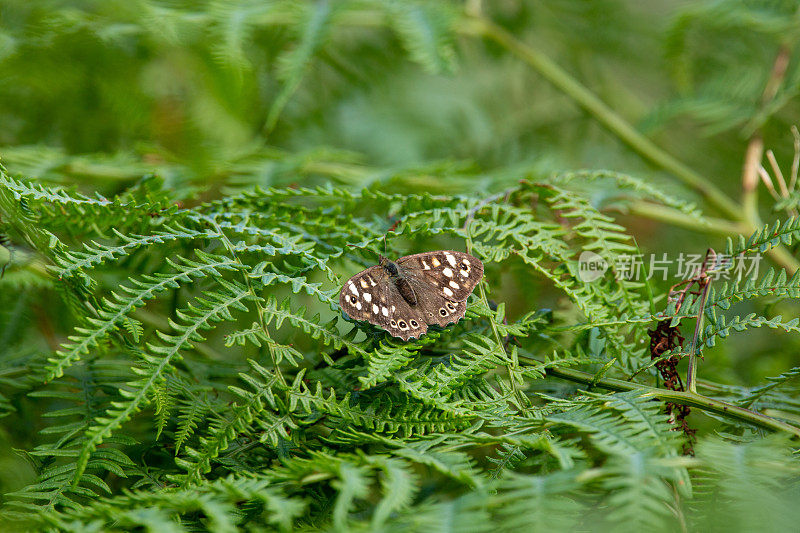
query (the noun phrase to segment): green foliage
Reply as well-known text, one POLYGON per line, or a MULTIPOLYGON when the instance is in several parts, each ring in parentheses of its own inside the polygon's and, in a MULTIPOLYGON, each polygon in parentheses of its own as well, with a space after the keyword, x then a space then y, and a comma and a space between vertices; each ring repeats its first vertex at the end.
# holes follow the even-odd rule
POLYGON ((625 2, 513 2, 361 0, 22 2, 0 1, 0 114, 3 120, 0 178, 0 480, 2 530, 95 531, 623 531, 790 530, 800 519, 797 448, 800 393, 796 363, 800 277, 795 267, 800 226, 793 189, 774 200, 787 215, 760 221, 757 198, 731 218, 679 157, 713 175, 738 176, 747 139, 784 142, 789 123, 797 122, 799 12, 791 1, 706 1, 679 6, 655 28, 625 2), (483 260, 486 272, 461 321, 406 343, 343 314, 337 302, 343 281, 384 254, 393 257, 436 249, 466 250, 483 260), (706 294, 686 291, 679 307, 667 279, 626 277, 614 259, 653 252, 696 253, 712 246, 727 259, 780 263, 750 275, 719 264, 706 294), (702 357, 696 395, 664 382, 661 364, 686 354, 690 341, 702 357), (763 96, 777 52, 792 56, 773 95, 763 96), (610 262, 596 280, 584 279, 580 257, 591 252, 610 262), (666 353, 653 329, 671 323, 685 340, 666 353), (653 57, 664 57, 675 87, 649 87, 663 77, 653 57), (618 106, 639 119, 638 130, 610 109, 618 106), (656 144, 640 134, 666 132, 656 144), (592 106, 595 91, 609 106, 592 106))
MULTIPOLYGON (((45 415, 61 425, 44 425, 41 444, 27 453, 39 475, 35 483, 8 495, 7 513, 37 509, 37 520, 68 529, 95 519, 118 528, 195 521, 213 529, 261 521, 285 529, 300 523, 345 527, 413 527, 441 519, 442 505, 453 505, 481 521, 508 523, 553 512, 564 525, 577 523, 567 515, 603 502, 597 520, 632 528, 652 523, 673 523, 676 493, 691 497, 693 462, 679 456, 681 442, 662 406, 637 392, 537 399, 529 393, 548 384, 547 369, 558 365, 591 368, 623 352, 636 367, 646 364, 646 354, 624 347, 656 319, 648 316, 640 285, 609 278, 592 287, 580 283, 569 246, 608 253, 631 252, 624 229, 567 189, 524 182, 491 206, 472 199, 346 191, 338 189, 259 190, 150 219, 148 231, 129 235, 103 222, 111 211, 128 209, 125 192, 101 209, 84 211, 82 222, 98 236, 73 251, 65 241, 47 250, 56 284, 76 280, 63 289, 81 310, 73 335, 54 354, 29 360, 29 379, 8 390, 14 398, 54 402, 45 415), (334 302, 345 272, 371 261, 372 250, 387 223, 361 214, 389 205, 400 221, 387 245, 414 248, 423 236, 461 239, 486 261, 488 282, 470 302, 468 316, 458 324, 406 344, 387 338, 385 333, 343 320, 334 302), (604 333, 600 344, 531 313, 510 321, 502 303, 493 310, 487 296, 504 264, 519 264, 562 290, 573 310, 604 333), (440 491, 438 502, 421 497, 422 469, 433 473, 440 491), (138 264, 139 274, 114 287, 102 273, 138 264), (559 354, 534 366, 544 337, 563 338, 553 346, 559 354), (522 208, 534 193, 547 198, 537 214, 522 208), (610 309, 619 309, 638 320, 614 320, 610 309), (221 349, 238 355, 221 366, 221 349), (569 235, 554 217, 570 221, 569 235), (328 233, 317 233, 327 216, 328 233)), ((778 318, 722 316, 732 302, 772 295, 795 298, 795 280, 768 272, 762 282, 731 283, 709 297, 708 346, 731 330, 764 324, 796 331, 795 320, 781 324, 778 318)), ((3 185, 26 210, 19 234, 32 217, 40 221, 39 233, 65 227, 83 197, 25 185, 5 177, 3 185)), ((780 387, 786 376, 747 400, 750 404, 780 387)), ((770 396, 776 409, 782 398, 770 396)))

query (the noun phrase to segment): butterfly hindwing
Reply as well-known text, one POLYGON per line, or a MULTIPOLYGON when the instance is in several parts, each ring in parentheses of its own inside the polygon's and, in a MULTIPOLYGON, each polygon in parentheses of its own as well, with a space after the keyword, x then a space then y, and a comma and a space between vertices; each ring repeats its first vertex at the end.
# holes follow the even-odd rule
MULTIPOLYGON (((448 324, 457 322, 464 316, 466 309, 466 300, 461 302, 448 300, 433 290, 431 290, 421 296, 419 306, 426 320, 430 324, 435 324, 443 327, 448 324)), ((413 281, 412 284, 417 285, 413 281)))
POLYGON ((410 306, 403 298, 395 286, 390 283, 389 288, 390 299, 389 297, 389 313, 387 324, 382 326, 394 336, 407 340, 412 337, 418 338, 427 331, 430 321, 427 320, 423 309, 419 306, 410 306))

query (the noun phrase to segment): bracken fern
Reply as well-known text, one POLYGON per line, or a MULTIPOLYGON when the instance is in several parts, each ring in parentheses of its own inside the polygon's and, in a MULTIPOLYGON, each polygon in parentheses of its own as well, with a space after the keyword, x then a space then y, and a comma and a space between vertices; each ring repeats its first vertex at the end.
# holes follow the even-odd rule
MULTIPOLYGON (((8 495, 7 515, 37 511, 30 523, 70 530, 90 522, 121 529, 201 524, 215 530, 258 524, 284 530, 301 527, 416 529, 435 526, 455 528, 472 520, 477 529, 547 523, 582 528, 590 521, 630 529, 708 519, 702 502, 719 494, 742 502, 728 485, 746 482, 746 473, 732 478, 718 458, 755 445, 702 439, 695 459, 681 456, 682 438, 649 387, 636 388, 648 372, 629 382, 629 392, 570 395, 549 376, 558 369, 576 369, 588 385, 614 389, 608 376, 629 377, 633 368, 652 368, 641 341, 648 327, 667 316, 679 321, 699 312, 699 299, 689 297, 679 312, 651 313, 642 284, 620 280, 611 271, 594 285, 580 282, 576 257, 585 249, 608 257, 636 251, 624 228, 592 206, 578 191, 549 183, 523 182, 496 198, 393 195, 369 189, 356 194, 343 189, 257 189, 192 207, 176 207, 148 180, 146 201, 141 197, 142 183, 110 200, 30 184, 1 175, 2 217, 13 225, 11 234, 50 262, 46 275, 76 312, 73 334, 54 352, 30 355, 23 377, 5 380, 5 410, 15 409, 7 398, 23 395, 50 404, 41 443, 26 453, 39 476, 35 483, 8 495), (436 244, 468 248, 485 262, 487 275, 461 322, 405 344, 343 316, 335 302, 342 278, 373 261, 384 240, 391 253, 398 255, 436 244), (513 319, 492 294, 510 267, 550 283, 566 297, 555 321, 550 311, 533 309, 513 319), (425 497, 426 485, 436 484, 438 498, 425 497), (128 280, 110 284, 112 272, 128 280), (696 477, 703 490, 692 495, 696 477)), ((709 348, 733 332, 763 325, 798 333, 797 319, 730 313, 737 302, 767 297, 797 298, 797 276, 769 271, 758 281, 735 280, 711 291, 703 311, 709 321, 701 339, 709 348)), ((793 369, 752 391, 723 386, 720 393, 731 402, 789 414, 797 412, 795 396, 783 386, 798 374, 793 369)), ((796 237, 796 223, 790 219, 729 247, 730 254, 752 253, 796 237)), ((729 431, 747 435, 743 418, 720 417, 729 431)), ((10 267, 11 273, 29 268, 23 261, 10 267)), ((775 486, 765 482, 756 490, 771 491, 775 486)), ((763 449, 783 449, 777 440, 763 449)))

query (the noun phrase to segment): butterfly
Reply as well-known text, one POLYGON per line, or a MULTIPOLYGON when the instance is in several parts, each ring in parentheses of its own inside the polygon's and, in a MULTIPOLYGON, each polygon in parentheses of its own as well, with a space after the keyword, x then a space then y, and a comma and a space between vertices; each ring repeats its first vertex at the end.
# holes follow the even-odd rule
POLYGON ((483 276, 483 264, 479 259, 462 252, 442 250, 401 257, 394 262, 380 255, 379 264, 356 274, 345 283, 340 293, 339 300, 342 311, 355 320, 366 321, 384 329, 394 336, 407 340, 412 337, 418 338, 425 333, 430 325, 444 326, 457 322, 465 315, 467 299, 483 276))

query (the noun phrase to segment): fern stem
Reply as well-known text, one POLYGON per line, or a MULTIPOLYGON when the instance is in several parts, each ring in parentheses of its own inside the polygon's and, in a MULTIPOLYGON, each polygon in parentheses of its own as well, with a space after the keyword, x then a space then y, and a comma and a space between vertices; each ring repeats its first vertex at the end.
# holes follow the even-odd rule
MULTIPOLYGON (((515 353, 512 357, 512 361, 507 366, 509 372, 509 376, 512 388, 515 394, 522 399, 518 389, 519 365, 518 358, 515 353)), ((508 359, 508 355, 504 347, 504 343, 502 338, 493 319, 489 321, 497 344, 502 351, 503 349, 503 359, 508 359)), ((483 282, 478 284, 481 299, 489 311, 491 308, 488 303, 488 299, 484 291, 483 282)))
MULTIPOLYGON (((770 115, 770 106, 785 78, 790 57, 790 47, 788 42, 784 42, 781 46, 775 59, 763 92, 758 114, 750 121, 746 129, 751 131, 745 155, 742 174, 742 215, 745 222, 754 230, 763 226, 758 210, 758 173, 763 156, 764 144, 761 126, 766 122, 770 115)), ((796 260, 783 249, 774 249, 769 252, 781 264, 791 270, 795 270, 800 267, 796 260)))
MULTIPOLYGON (((695 393, 651 387, 612 378, 600 378, 593 384, 594 374, 568 368, 556 367, 547 367, 546 375, 574 382, 601 388, 612 391, 639 391, 654 398, 662 401, 695 407, 701 410, 711 412, 732 418, 774 431, 785 432, 800 438, 800 428, 781 421, 758 412, 741 407, 695 393)), ((519 356, 520 362, 535 365, 542 365, 542 362, 529 357, 519 356)))
POLYGON ((215 219, 211 221, 219 233, 223 245, 231 255, 235 262, 242 266, 242 274, 245 284, 255 303, 260 326, 267 340, 266 344, 268 349, 273 366, 280 382, 283 387, 287 387, 287 383, 279 367, 274 348, 275 343, 272 339, 266 326, 265 314, 265 310, 262 302, 263 298, 258 295, 255 290, 248 274, 248 269, 239 257, 232 242, 226 236, 215 219))
POLYGON ((701 298, 696 321, 688 358, 687 381, 687 390, 692 393, 696 393, 698 346, 698 342, 702 328, 708 295, 712 279, 708 277, 705 281, 702 291, 701 298))
POLYGON ((710 234, 716 234, 726 236, 737 236, 744 233, 748 233, 750 228, 745 225, 721 218, 711 217, 704 217, 700 220, 687 217, 686 214, 676 209, 645 201, 636 201, 631 204, 629 208, 630 213, 640 217, 667 223, 673 226, 710 234))
MULTIPOLYGON (((483 36, 495 42, 517 56, 532 67, 541 75, 575 102, 641 156, 669 172, 689 187, 697 191, 721 212, 734 221, 741 222, 742 227, 740 232, 746 234, 752 233, 760 227, 757 220, 748 217, 746 206, 740 206, 710 181, 659 147, 641 133, 588 89, 543 53, 517 39, 510 33, 487 18, 473 16, 466 19, 467 23, 460 26, 462 32, 483 36)), ((792 255, 782 248, 773 248, 768 252, 774 260, 789 270, 800 269, 800 263, 792 255)), ((731 221, 724 225, 732 231, 731 221)))
MULTIPOLYGON (((512 361, 507 366, 512 392, 519 403, 521 409, 525 404, 523 395, 518 387, 519 369, 519 363, 518 356, 515 350, 512 350, 512 361)), ((470 228, 470 224, 476 211, 470 211, 464 223, 464 231, 466 235, 466 244, 468 253, 473 253, 473 245, 470 228)), ((489 321, 492 329, 495 340, 498 346, 503 352, 502 356, 504 360, 508 360, 508 355, 505 349, 503 340, 492 317, 489 321)), ((484 281, 477 283, 481 299, 488 310, 491 310, 486 293, 484 289, 484 281)))
POLYGON ((685 184, 698 192, 723 213, 735 220, 741 219, 741 210, 739 206, 711 182, 662 149, 643 135, 593 93, 543 53, 517 39, 510 33, 486 18, 474 17, 468 19, 463 28, 493 41, 517 56, 532 67, 558 89, 574 100, 576 103, 641 156, 669 172, 685 184))

